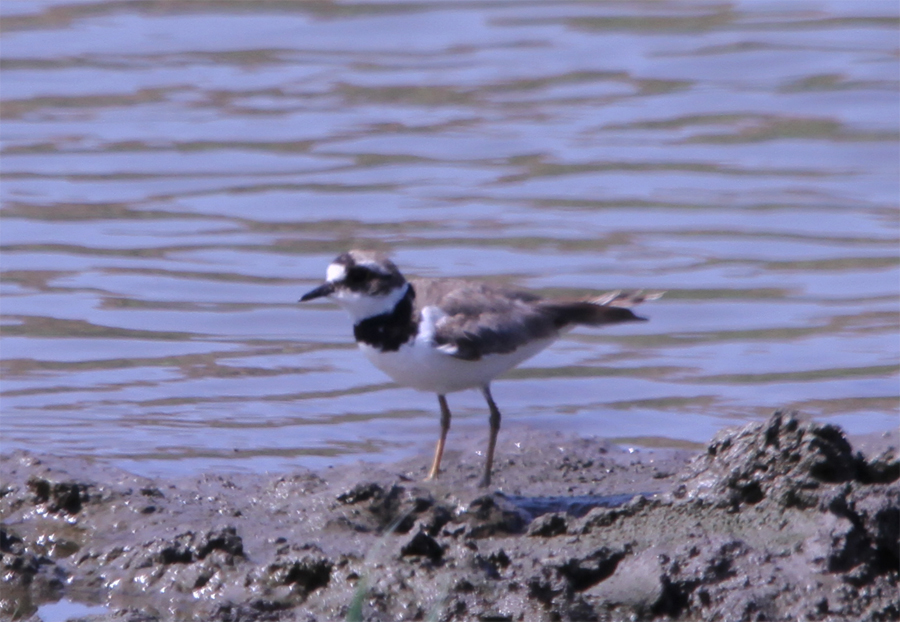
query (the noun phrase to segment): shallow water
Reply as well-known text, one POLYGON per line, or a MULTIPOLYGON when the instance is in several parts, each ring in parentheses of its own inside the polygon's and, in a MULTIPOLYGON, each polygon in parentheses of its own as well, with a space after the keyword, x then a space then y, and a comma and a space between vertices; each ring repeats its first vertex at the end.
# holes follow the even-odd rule
MULTIPOLYGON (((795 408, 858 433, 895 427, 898 401, 898 181, 900 177, 897 7, 895 2, 348 2, 344 3, 8 0, 2 4, 2 227, 2 448, 97 456, 146 474, 321 467, 350 459, 385 460, 430 449, 437 432, 436 399, 388 383, 355 349, 346 316, 329 303, 295 304, 300 295, 319 282, 330 259, 351 246, 388 250, 407 274, 481 277, 561 295, 589 295, 622 287, 667 290, 666 296, 641 308, 649 323, 573 333, 493 386, 505 425, 557 429, 632 445, 694 446, 725 426, 761 418, 777 407, 795 408)), ((481 397, 470 392, 452 395, 452 448, 481 452, 488 427, 481 397)))

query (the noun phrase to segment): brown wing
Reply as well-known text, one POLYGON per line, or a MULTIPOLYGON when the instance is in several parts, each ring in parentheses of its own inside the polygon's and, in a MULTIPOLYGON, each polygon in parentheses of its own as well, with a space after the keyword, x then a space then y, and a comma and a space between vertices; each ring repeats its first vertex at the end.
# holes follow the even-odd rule
POLYGON ((531 293, 494 287, 486 284, 455 280, 424 279, 411 281, 416 292, 416 304, 419 309, 429 306, 438 306, 445 315, 436 324, 434 338, 436 344, 453 356, 466 360, 477 360, 486 355, 500 353, 508 353, 533 340, 558 335, 558 327, 553 314, 539 306, 541 298, 531 293))
POLYGON ((570 325, 587 325, 594 326, 645 319, 634 314, 628 307, 659 297, 660 293, 644 294, 640 292, 622 293, 614 292, 603 297, 588 301, 571 301, 545 300, 533 293, 496 287, 485 284, 451 279, 424 279, 411 281, 416 293, 416 304, 419 310, 428 306, 439 307, 445 315, 436 323, 434 339, 436 344, 453 356, 466 360, 477 360, 486 355, 511 352, 533 340, 557 336, 560 329, 570 325))

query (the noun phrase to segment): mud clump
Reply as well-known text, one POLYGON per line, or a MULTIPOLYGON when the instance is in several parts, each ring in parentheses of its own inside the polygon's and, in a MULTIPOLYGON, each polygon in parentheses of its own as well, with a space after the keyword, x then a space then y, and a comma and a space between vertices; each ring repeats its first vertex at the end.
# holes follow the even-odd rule
POLYGON ((22 539, 7 532, 5 528, 0 530, 0 566, 2 593, 0 597, 0 611, 6 615, 19 616, 27 614, 34 609, 36 603, 57 600, 61 597, 67 576, 64 570, 56 565, 51 558, 31 551, 22 539))
POLYGON ((867 457, 853 448, 839 428, 801 420, 792 413, 777 412, 765 422, 720 434, 698 455, 657 451, 627 453, 599 442, 541 434, 507 434, 495 475, 496 491, 486 494, 473 485, 481 464, 477 456, 444 459, 448 469, 436 482, 420 482, 428 465, 425 457, 385 466, 355 465, 328 470, 328 478, 305 470, 279 477, 263 475, 208 475, 172 481, 148 479, 82 461, 18 453, 0 457, 0 548, 2 575, 1 618, 29 619, 41 605, 63 598, 107 606, 108 613, 91 617, 92 622, 195 620, 238 622, 305 620, 604 620, 790 621, 894 620, 899 618, 898 578, 900 563, 900 471, 894 438, 887 439, 867 457))
POLYGON ((743 504, 756 504, 767 497, 784 506, 813 507, 819 500, 819 492, 825 485, 848 482, 871 483, 890 483, 900 477, 897 460, 886 455, 870 464, 860 453, 855 454, 840 428, 832 425, 802 424, 794 414, 777 411, 764 426, 749 426, 738 432, 720 433, 709 446, 706 454, 693 462, 684 476, 680 494, 708 501, 719 507, 737 508, 743 504))
POLYGON ((85 503, 90 502, 90 486, 86 484, 72 481, 68 482, 53 482, 43 478, 34 477, 28 480, 28 487, 34 494, 34 503, 39 504, 44 504, 46 511, 51 513, 62 512, 72 515, 79 513, 85 503))

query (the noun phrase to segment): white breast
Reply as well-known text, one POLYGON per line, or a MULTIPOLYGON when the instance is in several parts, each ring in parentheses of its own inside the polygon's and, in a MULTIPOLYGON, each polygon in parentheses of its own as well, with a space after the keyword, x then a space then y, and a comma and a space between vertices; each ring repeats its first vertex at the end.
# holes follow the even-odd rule
POLYGON ((434 325, 443 315, 437 308, 427 307, 423 310, 418 336, 394 352, 384 352, 362 343, 358 345, 372 363, 401 385, 439 394, 445 394, 471 388, 482 387, 495 378, 536 354, 556 340, 552 337, 533 341, 509 353, 487 355, 476 361, 469 361, 453 357, 447 350, 436 347, 433 341, 434 325))
POLYGON ((375 296, 347 290, 342 288, 329 297, 337 303, 347 311, 355 324, 365 319, 393 311, 399 301, 404 298, 410 285, 406 282, 402 287, 394 289, 383 295, 375 296))

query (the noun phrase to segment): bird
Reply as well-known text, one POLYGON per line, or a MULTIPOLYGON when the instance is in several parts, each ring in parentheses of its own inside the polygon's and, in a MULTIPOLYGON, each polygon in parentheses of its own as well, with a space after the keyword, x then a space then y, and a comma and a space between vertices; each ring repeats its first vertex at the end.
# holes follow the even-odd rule
POLYGON ((400 385, 437 395, 440 411, 440 434, 426 481, 438 477, 451 420, 446 394, 479 388, 488 406, 490 431, 483 474, 478 486, 490 487, 496 443, 502 416, 491 394, 490 381, 545 349, 566 331, 579 325, 594 326, 647 320, 634 314, 629 307, 659 297, 662 293, 614 292, 592 299, 546 299, 534 293, 470 280, 447 278, 406 279, 394 263, 383 253, 353 249, 337 256, 327 267, 325 282, 300 297, 300 303, 327 297, 346 311, 353 322, 353 335, 360 349, 371 362, 400 385))

